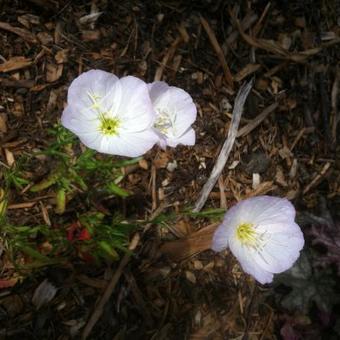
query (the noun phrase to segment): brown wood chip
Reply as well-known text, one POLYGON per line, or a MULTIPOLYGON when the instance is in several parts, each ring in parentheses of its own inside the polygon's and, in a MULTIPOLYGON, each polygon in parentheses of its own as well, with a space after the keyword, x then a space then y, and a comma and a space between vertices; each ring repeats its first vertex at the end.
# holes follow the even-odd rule
POLYGON ((35 36, 30 32, 28 30, 17 27, 15 27, 5 22, 0 22, 0 29, 2 29, 15 34, 19 36, 26 41, 32 43, 37 43, 37 40, 35 36))
POLYGON ((18 57, 13 57, 7 61, 1 64, 0 65, 0 72, 8 72, 17 70, 25 68, 31 65, 33 62, 31 59, 20 56, 18 57))

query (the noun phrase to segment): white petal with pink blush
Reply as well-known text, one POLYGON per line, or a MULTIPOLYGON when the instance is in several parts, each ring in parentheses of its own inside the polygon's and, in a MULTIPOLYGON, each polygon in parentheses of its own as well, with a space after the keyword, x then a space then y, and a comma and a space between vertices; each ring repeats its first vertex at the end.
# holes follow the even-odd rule
POLYGON ((304 244, 304 238, 300 228, 295 222, 295 207, 286 199, 269 196, 257 196, 240 202, 230 209, 227 212, 222 223, 217 229, 213 236, 212 249, 218 251, 228 248, 239 261, 241 266, 245 272, 251 275, 258 281, 263 284, 272 282, 274 274, 280 273, 291 268, 299 256, 304 244))
POLYGON ((190 127, 196 119, 197 113, 196 107, 190 95, 185 91, 179 88, 172 86, 170 86, 164 82, 157 81, 148 85, 151 100, 156 114, 156 118, 153 126, 159 137, 158 144, 165 150, 166 146, 175 147, 179 144, 186 145, 195 145, 195 131, 190 127))
POLYGON ((156 115, 151 102, 147 85, 141 80, 135 77, 129 76, 120 79, 113 74, 100 70, 91 70, 80 75, 72 82, 68 91, 68 103, 61 117, 62 125, 76 134, 85 145, 99 152, 109 154, 132 157, 140 156, 152 148, 159 138, 152 128, 156 115))

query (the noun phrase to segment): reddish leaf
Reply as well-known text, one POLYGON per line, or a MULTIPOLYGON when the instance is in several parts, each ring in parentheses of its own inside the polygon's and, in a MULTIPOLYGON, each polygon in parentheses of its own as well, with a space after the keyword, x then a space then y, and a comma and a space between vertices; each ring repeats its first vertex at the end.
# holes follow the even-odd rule
POLYGON ((83 241, 86 240, 90 240, 91 238, 91 236, 89 232, 89 231, 85 228, 81 230, 78 234, 77 240, 83 241))
POLYGON ((4 279, 0 279, 0 289, 3 289, 12 287, 16 284, 18 280, 17 278, 12 278, 14 279, 7 279, 9 280, 4 279))

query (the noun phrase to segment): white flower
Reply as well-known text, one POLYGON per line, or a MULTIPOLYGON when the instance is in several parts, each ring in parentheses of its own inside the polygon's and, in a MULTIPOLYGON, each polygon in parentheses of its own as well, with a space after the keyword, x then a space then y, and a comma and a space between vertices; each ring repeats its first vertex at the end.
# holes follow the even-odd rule
POLYGON ((295 214, 295 210, 292 204, 286 199, 268 196, 259 196, 242 201, 227 211, 222 223, 217 229, 213 237, 212 249, 216 251, 220 251, 228 247, 240 263, 244 271, 251 275, 262 284, 269 283, 273 280, 273 274, 282 272, 290 268, 298 258, 300 251, 303 247, 304 243, 304 238, 299 226, 294 222, 295 214))
POLYGON ((120 79, 110 73, 99 70, 91 70, 80 75, 70 85, 67 98, 68 104, 63 113, 61 119, 62 124, 77 135, 85 145, 100 152, 110 154, 133 157, 140 156, 149 150, 158 141, 158 137, 152 128, 155 117, 147 86, 142 80, 131 76, 124 77, 120 79))
POLYGON ((195 145, 195 131, 191 128, 191 124, 196 120, 197 110, 190 95, 182 89, 168 85, 164 82, 157 81, 149 85, 150 97, 157 115, 154 125, 154 129, 159 135, 159 145, 164 149, 166 146, 175 147, 179 144, 188 145, 195 145))

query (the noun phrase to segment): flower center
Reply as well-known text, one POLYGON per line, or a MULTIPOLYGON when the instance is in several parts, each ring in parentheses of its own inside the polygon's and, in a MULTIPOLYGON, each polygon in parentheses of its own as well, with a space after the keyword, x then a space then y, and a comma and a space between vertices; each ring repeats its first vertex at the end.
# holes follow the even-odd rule
POLYGON ((173 123, 168 112, 164 110, 160 111, 157 112, 159 113, 154 124, 154 127, 162 133, 165 134, 167 134, 169 129, 173 127, 173 123))
POLYGON ((255 245, 257 242, 256 232, 251 223, 243 223, 238 226, 236 231, 236 235, 240 242, 247 245, 255 245))
POLYGON ((101 99, 101 96, 97 94, 93 93, 87 92, 87 94, 93 104, 89 107, 92 109, 96 110, 98 114, 98 117, 100 121, 100 125, 99 130, 102 134, 109 136, 113 136, 118 134, 118 130, 120 126, 120 120, 117 118, 108 118, 105 116, 109 113, 108 112, 104 112, 103 108, 98 100, 101 99))
POLYGON ((105 118, 105 116, 103 114, 100 118, 101 123, 100 128, 100 130, 104 135, 113 136, 118 134, 118 129, 120 125, 120 120, 117 118, 105 118))

